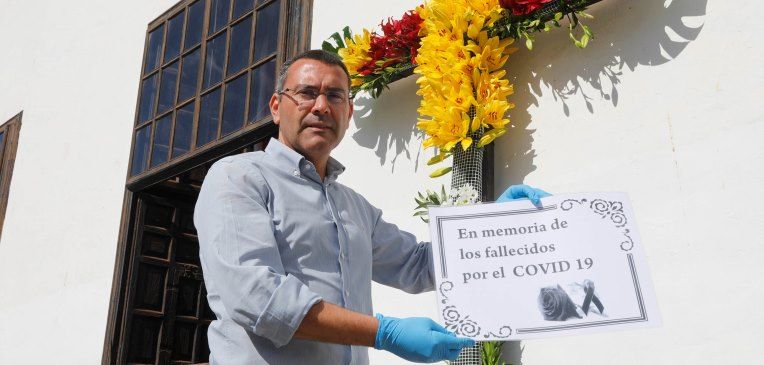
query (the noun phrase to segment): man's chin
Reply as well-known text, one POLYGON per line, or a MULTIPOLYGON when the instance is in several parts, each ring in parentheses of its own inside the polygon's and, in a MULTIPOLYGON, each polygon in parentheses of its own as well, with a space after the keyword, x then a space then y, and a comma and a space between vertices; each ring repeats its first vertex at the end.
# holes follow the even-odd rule
POLYGON ((337 144, 335 143, 333 138, 323 138, 319 136, 315 136, 306 140, 305 140, 300 143, 300 147, 301 151, 298 151, 306 155, 317 156, 328 155, 335 148, 337 144))

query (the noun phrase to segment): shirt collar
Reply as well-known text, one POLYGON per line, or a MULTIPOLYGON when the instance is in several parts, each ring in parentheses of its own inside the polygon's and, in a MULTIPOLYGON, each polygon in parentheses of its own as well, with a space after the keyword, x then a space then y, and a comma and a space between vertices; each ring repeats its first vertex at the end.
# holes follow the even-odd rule
MULTIPOLYGON (((271 138, 264 151, 273 157, 276 164, 289 170, 296 175, 311 176, 318 180, 318 175, 313 164, 302 155, 296 151, 286 146, 276 138, 271 138)), ((345 166, 335 159, 330 156, 327 163, 326 172, 327 182, 335 180, 345 170, 345 166)))

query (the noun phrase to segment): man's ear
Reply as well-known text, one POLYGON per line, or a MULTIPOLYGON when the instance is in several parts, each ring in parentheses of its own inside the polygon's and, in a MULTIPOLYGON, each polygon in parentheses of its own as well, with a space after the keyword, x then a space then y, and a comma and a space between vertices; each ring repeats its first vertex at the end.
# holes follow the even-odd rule
POLYGON ((273 119, 274 124, 278 125, 280 122, 279 110, 279 106, 280 100, 279 102, 278 94, 274 93, 271 98, 269 102, 269 106, 273 119))

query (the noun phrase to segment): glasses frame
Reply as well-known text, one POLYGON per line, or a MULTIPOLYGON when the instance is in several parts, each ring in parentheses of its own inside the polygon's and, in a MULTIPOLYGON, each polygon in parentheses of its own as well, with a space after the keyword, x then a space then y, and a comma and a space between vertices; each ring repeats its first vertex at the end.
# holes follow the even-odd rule
POLYGON ((298 90, 291 88, 285 88, 276 92, 279 95, 285 95, 294 102, 299 107, 303 108, 307 108, 312 107, 321 95, 325 96, 329 105, 343 105, 349 103, 353 100, 349 92, 343 92, 344 100, 336 102, 332 102, 327 93, 333 90, 325 91, 321 92, 319 91, 314 99, 301 101, 296 99, 295 96, 291 95, 286 92, 291 91, 296 95, 301 91, 308 89, 316 89, 312 87, 306 87, 298 90))

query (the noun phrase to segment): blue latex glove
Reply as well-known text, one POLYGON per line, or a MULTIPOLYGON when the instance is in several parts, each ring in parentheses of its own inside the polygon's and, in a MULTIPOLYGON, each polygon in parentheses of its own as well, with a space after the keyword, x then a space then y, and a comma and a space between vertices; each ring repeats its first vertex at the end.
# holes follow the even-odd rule
POLYGON ((400 357, 409 361, 430 363, 445 360, 455 360, 463 347, 473 346, 475 341, 468 338, 460 338, 428 318, 407 318, 401 319, 383 316, 378 314, 379 325, 374 344, 374 348, 388 351, 400 357))
POLYGON ((550 196, 552 195, 540 189, 534 188, 530 186, 522 184, 523 185, 513 185, 503 192, 496 202, 504 202, 514 200, 518 200, 524 198, 530 199, 532 203, 540 208, 541 204, 540 198, 550 196))

